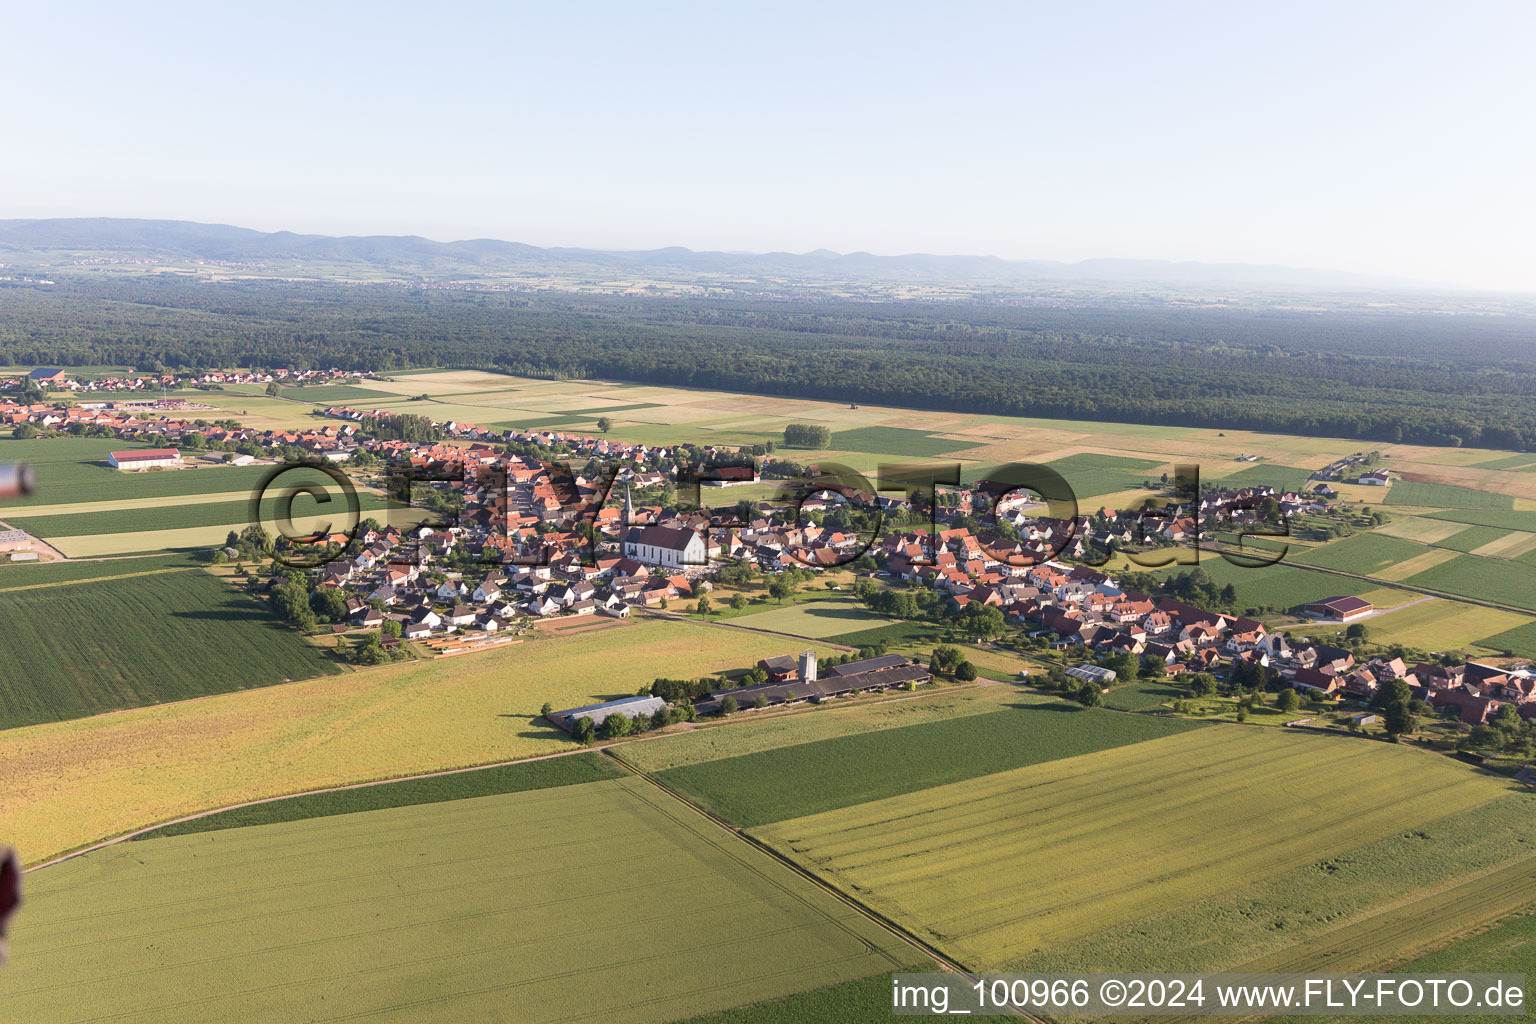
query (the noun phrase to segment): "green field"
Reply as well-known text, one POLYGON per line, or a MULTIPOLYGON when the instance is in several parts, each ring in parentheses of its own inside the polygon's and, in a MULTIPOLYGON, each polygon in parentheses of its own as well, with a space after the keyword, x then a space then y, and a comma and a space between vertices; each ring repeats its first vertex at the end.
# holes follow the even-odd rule
POLYGON ((1509 650, 1519 657, 1536 658, 1536 621, 1483 638, 1478 645, 1497 651, 1509 650))
POLYGON ((1043 464, 1061 474, 1079 500, 1136 488, 1145 480, 1156 479, 1162 474, 1150 472, 1163 464, 1147 460, 1123 459, 1091 453, 1082 453, 1043 464), (1141 464, 1139 468, 1131 463, 1141 464))
POLYGON ((1374 574, 1393 565, 1424 554, 1429 550, 1426 546, 1410 541, 1375 533, 1363 533, 1294 554, 1290 559, 1298 564, 1313 565, 1363 575, 1374 574))
POLYGON ((169 825, 132 837, 136 841, 369 811, 581 784, 623 777, 623 772, 601 754, 593 752, 351 788, 257 803, 169 825))
MULTIPOLYGON (((1511 792, 1511 785, 1440 757, 1379 743, 1240 726, 1215 726, 921 790, 752 829, 754 834, 973 968, 999 968, 1050 952, 1093 933, 1134 932, 1138 920, 1222 892, 1241 892, 1270 875, 1333 857, 1445 816, 1487 804, 1511 792)), ((1103 961, 1094 958, 1077 962, 1076 971, 1103 961)), ((1519 825, 1532 835, 1536 818, 1519 825)))
MULTIPOLYGON (((1532 1014, 1530 998, 1536 991, 1532 979, 1536 979, 1536 913, 1525 913, 1506 920, 1493 928, 1416 959, 1397 968, 1397 973, 1420 975, 1440 975, 1475 973, 1521 974, 1527 975, 1525 1007, 1502 1015, 1488 1012, 1478 1014, 1478 1020, 1499 1024, 1529 1024, 1532 1014)), ((1276 1023, 1293 1024, 1309 1021, 1325 1024, 1339 1024, 1347 1019, 1342 1017, 1299 1016, 1278 1018, 1276 1023)), ((1378 1015, 1378 1020, 1395 1024, 1423 1021, 1422 1017, 1378 1015)))
POLYGON ((236 467, 207 464, 194 469, 130 472, 112 469, 106 462, 108 452, 146 448, 144 444, 111 439, 70 437, 37 439, 28 441, 0 440, 0 461, 27 461, 34 465, 38 491, 27 498, 7 500, 0 509, 0 519, 25 507, 92 501, 125 500, 160 496, 252 491, 272 469, 267 466, 236 467))
POLYGON ((978 447, 981 443, 940 437, 931 432, 898 427, 878 426, 868 426, 833 432, 830 450, 899 456, 922 457, 937 457, 978 447))
POLYGON ((1089 925, 1081 937, 1030 953, 1009 967, 1030 972, 1129 971, 1374 971, 1443 945, 1449 940, 1530 905, 1536 865, 1530 851, 1536 839, 1536 796, 1513 792, 1475 807, 1425 821, 1439 811, 1423 808, 1412 825, 1378 838, 1361 837, 1339 854, 1272 861, 1240 880, 1227 879, 1138 918, 1131 927, 1110 923, 1100 930, 1089 925))
MULTIPOLYGON (((1237 595, 1238 608, 1268 606, 1280 608, 1290 608, 1331 596, 1360 594, 1376 586, 1372 582, 1325 574, 1282 562, 1272 565, 1251 568, 1234 565, 1215 555, 1204 553, 1198 567, 1205 571, 1218 586, 1233 585, 1237 595)), ((1175 574, 1189 571, 1193 566, 1172 566, 1157 571, 1163 574, 1175 574)))
POLYGON ((1413 585, 1536 611, 1536 572, 1531 567, 1516 561, 1465 554, 1407 578, 1406 582, 1413 585))
POLYGON ((830 597, 799 602, 791 606, 776 607, 735 617, 731 621, 746 627, 820 639, 825 639, 841 633, 876 629, 895 624, 895 620, 872 613, 851 597, 830 597))
POLYGON ((1280 465, 1258 463, 1224 476, 1207 479, 1202 475, 1201 484, 1230 489, 1267 485, 1281 492, 1304 490, 1312 474, 1312 470, 1280 465))
POLYGON ((280 398, 326 405, 341 404, 361 406, 367 410, 405 396, 399 394, 351 385, 331 384, 330 385, 280 386, 280 398))
POLYGON ((1429 514, 1426 518, 1493 527, 1505 530, 1518 530, 1528 532, 1536 532, 1536 511, 1488 510, 1477 510, 1456 509, 1429 514))
MULTIPOLYGON (((688 1019, 682 1024, 809 1024, 813 1022, 834 1022, 838 1024, 887 1024, 892 1018, 891 980, 888 974, 883 974, 718 1013, 688 1019)), ((931 966, 904 967, 901 971, 920 972, 931 970, 931 966)))
POLYGON ((217 578, 197 569, 0 593, 0 622, 5 622, 6 654, 0 661, 0 728, 10 728, 314 677, 338 671, 329 659, 253 601, 234 592, 217 578))
POLYGON ((1509 536, 1510 531, 1490 526, 1478 526, 1474 525, 1436 542, 1433 546, 1464 552, 1471 552, 1485 545, 1509 536))
MULTIPOLYGON (((239 530, 253 523, 250 499, 179 506, 150 506, 118 510, 31 516, 12 514, 5 520, 17 528, 44 539, 169 530, 191 530, 224 525, 239 530)), ((291 515, 297 529, 307 529, 311 520, 321 524, 331 522, 339 532, 352 524, 338 492, 331 503, 322 505, 310 494, 296 494, 291 506, 291 515)), ((359 491, 357 495, 360 514, 365 518, 372 516, 382 522, 402 521, 389 518, 388 509, 403 507, 371 492, 359 491)), ((260 523, 275 523, 277 501, 275 495, 263 501, 260 511, 260 523)), ((315 474, 316 481, 329 485, 328 492, 336 492, 335 484, 321 474, 315 474)), ((285 475, 281 486, 286 487, 298 481, 285 475)), ((197 541, 189 541, 189 546, 197 546, 197 541)))
POLYGON ((21 588, 46 586, 58 583, 136 575, 168 569, 190 568, 200 564, 186 553, 121 559, 40 563, 0 563, 0 591, 21 588))
POLYGON ((1199 728, 1191 723, 1131 716, 1103 710, 1091 710, 1063 701, 1028 704, 984 714, 802 744, 670 769, 658 774, 659 779, 737 825, 749 827, 867 802, 1029 765, 1199 728))
POLYGON ((934 623, 918 621, 902 621, 894 624, 834 635, 824 638, 831 642, 856 647, 874 646, 881 643, 897 645, 909 642, 924 643, 942 642, 943 628, 934 623))
POLYGON ((1187 696, 1186 691, 1170 683, 1149 680, 1116 687, 1103 697, 1104 705, 1109 708, 1124 711, 1139 711, 1187 696))
POLYGON ((1399 480, 1393 483, 1387 490, 1383 504, 1440 508, 1509 510, 1513 508, 1514 499, 1508 495, 1445 484, 1412 482, 1399 480))
POLYGON ((643 771, 652 772, 841 737, 995 712, 1011 706, 1057 703, 1057 698, 1017 691, 1010 687, 979 686, 959 688, 943 687, 885 698, 865 697, 839 701, 787 715, 741 714, 718 724, 704 725, 680 734, 624 745, 620 751, 625 760, 643 771))
POLYGON ((16 921, 4 985, 7 1018, 41 1024, 111 1017, 149 1022, 286 1022, 315 1018, 387 1017, 415 1021, 671 1021, 887 973, 913 961, 912 948, 769 857, 639 780, 625 779, 196 834, 112 847, 29 875, 27 909, 16 921))

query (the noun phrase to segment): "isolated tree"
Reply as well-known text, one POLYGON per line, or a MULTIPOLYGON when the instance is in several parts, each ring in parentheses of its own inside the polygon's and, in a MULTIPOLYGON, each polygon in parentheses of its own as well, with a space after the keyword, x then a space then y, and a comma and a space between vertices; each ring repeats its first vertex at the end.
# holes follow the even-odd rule
POLYGON ((596 422, 597 427, 601 432, 606 433, 610 431, 612 423, 608 417, 604 416, 598 418, 596 422))
POLYGON ((589 745, 594 741, 595 729, 590 718, 586 717, 579 717, 572 726, 571 733, 573 740, 583 745, 589 745))
POLYGON ((729 601, 729 606, 734 610, 739 611, 747 607, 749 602, 745 595, 738 592, 731 597, 729 601))
POLYGON ((1285 688, 1278 694, 1277 705, 1283 712, 1294 712, 1300 708, 1300 696, 1294 688, 1285 688))
POLYGON ((1193 695, 1199 697, 1208 697, 1216 691, 1216 681, 1209 673, 1197 673, 1191 678, 1190 687, 1193 695))
POLYGON ((701 596, 698 600, 696 608, 701 617, 707 618, 713 609, 710 600, 707 596, 701 596))
POLYGON ((768 701, 765 694, 758 693, 753 702, 753 707, 759 709, 767 707, 768 701))
POLYGON ((272 397, 278 397, 280 394, 280 387, 276 381, 271 381, 265 390, 266 395, 272 397))
POLYGON ((554 709, 551 703, 545 702, 542 706, 540 712, 540 716, 546 718, 551 714, 554 709))
POLYGON ((727 716, 736 713, 739 707, 738 703, 733 696, 727 696, 721 699, 719 711, 721 716, 727 716))
POLYGON ((1355 623, 1350 625, 1346 628, 1345 635, 1347 639, 1363 641, 1367 639, 1369 634, 1368 627, 1361 623, 1355 623))
POLYGON ((967 660, 963 660, 955 667, 954 674, 958 680, 967 682, 974 681, 977 677, 977 672, 974 666, 967 660))
POLYGON ((1395 702, 1386 708, 1383 717, 1384 728, 1388 735, 1395 740, 1400 736, 1414 731, 1418 726, 1417 718, 1406 703, 1395 702))
POLYGON ((1088 682, 1078 689, 1076 696, 1077 702, 1087 707, 1098 707, 1102 705, 1102 690, 1096 683, 1088 682))

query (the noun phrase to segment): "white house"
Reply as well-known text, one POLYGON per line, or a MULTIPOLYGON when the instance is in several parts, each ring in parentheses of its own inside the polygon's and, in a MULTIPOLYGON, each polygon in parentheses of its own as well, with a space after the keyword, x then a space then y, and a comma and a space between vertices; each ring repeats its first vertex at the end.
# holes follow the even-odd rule
POLYGON ((624 555, 641 562, 675 569, 707 565, 710 548, 703 536, 694 530, 657 526, 650 526, 631 533, 624 546, 624 555))

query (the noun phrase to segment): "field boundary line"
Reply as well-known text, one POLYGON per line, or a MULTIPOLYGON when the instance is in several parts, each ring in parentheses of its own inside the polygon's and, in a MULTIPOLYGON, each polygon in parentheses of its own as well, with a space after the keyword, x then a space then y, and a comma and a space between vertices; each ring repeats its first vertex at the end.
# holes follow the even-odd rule
POLYGON ((71 586, 88 583, 97 583, 112 580, 137 578, 183 572, 196 571, 201 567, 195 566, 179 566, 116 575, 73 580, 65 580, 48 583, 29 584, 24 586, 0 587, 0 593, 11 593, 71 586))
MULTIPOLYGON (((602 752, 628 772, 690 809, 730 835, 736 837, 788 869, 920 951, 944 969, 973 981, 978 980, 977 974, 896 922, 799 864, 770 845, 738 828, 631 763, 611 747, 604 747, 602 752)), ((1038 1024, 1044 1024, 1043 1019, 1015 1010, 1016 1015, 1038 1024)))

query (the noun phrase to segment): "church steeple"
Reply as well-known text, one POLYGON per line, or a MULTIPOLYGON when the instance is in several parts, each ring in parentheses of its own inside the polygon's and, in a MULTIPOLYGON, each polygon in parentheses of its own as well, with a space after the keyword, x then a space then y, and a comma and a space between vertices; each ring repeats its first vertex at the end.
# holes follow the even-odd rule
POLYGON ((630 485, 626 482, 625 491, 625 501, 624 505, 622 527, 627 530, 634 518, 634 511, 631 498, 630 485))

